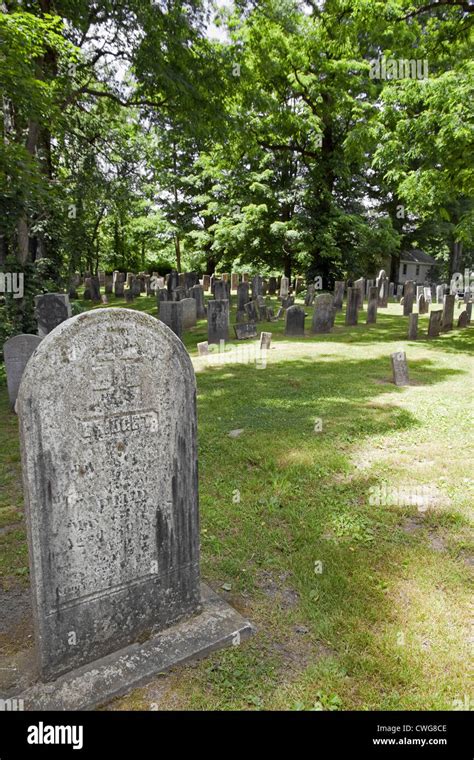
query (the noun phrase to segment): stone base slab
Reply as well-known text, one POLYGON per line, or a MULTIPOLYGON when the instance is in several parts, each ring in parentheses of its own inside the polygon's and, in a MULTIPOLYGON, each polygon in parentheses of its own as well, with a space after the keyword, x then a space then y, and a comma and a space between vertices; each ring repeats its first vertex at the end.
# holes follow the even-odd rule
POLYGON ((203 583, 201 589, 203 610, 199 615, 161 632, 143 643, 136 643, 66 674, 54 681, 46 683, 38 682, 16 697, 24 700, 24 709, 49 711, 90 710, 145 684, 158 674, 176 665, 205 656, 215 650, 231 645, 238 645, 254 632, 253 626, 225 601, 203 583))

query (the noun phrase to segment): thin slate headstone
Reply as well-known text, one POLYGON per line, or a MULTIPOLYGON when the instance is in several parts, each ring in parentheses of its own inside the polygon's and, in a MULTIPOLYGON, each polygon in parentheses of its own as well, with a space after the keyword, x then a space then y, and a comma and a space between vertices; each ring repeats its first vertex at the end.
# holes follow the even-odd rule
POLYGON ((210 276, 206 274, 203 275, 202 283, 204 292, 209 292, 210 286, 210 276))
POLYGON ((358 321, 358 290, 354 288, 350 287, 347 290, 347 296, 346 309, 345 322, 346 326, 352 326, 357 325, 358 321))
POLYGON ((226 299, 216 299, 208 301, 208 312, 207 316, 208 322, 208 344, 219 344, 221 340, 228 341, 229 319, 229 301, 226 299))
POLYGON ((183 324, 183 329, 188 329, 196 326, 197 316, 197 301, 193 298, 186 298, 179 302, 182 304, 183 324))
POLYGON ((235 335, 238 340, 253 338, 257 338, 257 327, 255 323, 243 323, 234 325, 234 329, 235 335))
POLYGON ((315 288, 314 284, 309 284, 311 285, 308 285, 307 291, 304 302, 304 305, 308 307, 313 305, 315 298, 315 288))
POLYGON ((231 290, 236 291, 238 287, 239 283, 239 277, 238 273, 231 273, 231 290))
POLYGON ((439 285, 437 286, 436 287, 436 300, 438 304, 443 304, 445 286, 443 285, 439 285))
POLYGON ((442 321, 443 311, 439 309, 437 310, 432 310, 430 313, 428 331, 428 338, 438 337, 440 333, 442 321))
POLYGON ((259 317, 257 306, 255 301, 250 301, 244 305, 244 309, 247 315, 248 320, 251 322, 257 322, 259 317))
POLYGON ((228 294, 226 282, 223 280, 214 280, 214 300, 228 300, 228 294))
POLYGON ((468 326, 471 322, 472 316, 472 306, 473 306, 472 302, 468 302, 470 303, 466 304, 467 322, 468 326))
POLYGON ((315 307, 313 315, 311 331, 315 334, 330 332, 334 325, 335 315, 336 311, 334 307, 334 299, 332 295, 328 294, 322 294, 316 297, 315 307))
POLYGON ((282 276, 281 278, 280 289, 280 297, 281 299, 285 299, 288 297, 289 293, 289 280, 286 276, 282 276))
POLYGON ((398 386, 405 386, 409 384, 408 369, 406 355, 404 351, 400 351, 395 353, 391 354, 391 360, 393 376, 393 382, 398 386))
POLYGON ((385 270, 381 269, 376 280, 376 285, 378 288, 378 308, 387 308, 388 304, 388 287, 389 283, 386 274, 385 270))
POLYGON ((205 356, 209 354, 209 345, 207 341, 203 341, 205 342, 201 342, 197 343, 198 355, 201 356, 205 356))
POLYGON ((245 304, 249 302, 249 287, 248 283, 243 282, 238 285, 237 290, 237 311, 243 312, 245 308, 245 304))
POLYGON ((196 313, 197 319, 202 319, 206 317, 206 309, 205 304, 203 287, 199 284, 195 284, 190 290, 191 297, 195 299, 196 303, 196 313))
POLYGON ((344 293, 345 289, 345 281, 335 281, 334 296, 334 305, 337 310, 341 310, 343 306, 344 293))
POLYGON ((366 324, 375 324, 377 319, 378 299, 378 286, 371 286, 369 289, 368 296, 367 313, 366 324))
POLYGON ((304 309, 299 306, 294 305, 289 307, 286 311, 285 331, 285 335, 290 336, 304 336, 304 328, 305 314, 304 309))
POLYGON ((276 294, 277 286, 277 278, 274 276, 270 276, 269 281, 268 291, 270 296, 272 296, 276 294))
POLYGON ((117 298, 121 298, 124 296, 125 278, 125 274, 121 272, 118 271, 114 272, 113 285, 113 290, 114 294, 117 298))
POLYGON ((442 330, 447 331, 451 330, 453 326, 454 314, 455 299, 455 295, 450 294, 445 296, 444 297, 443 313, 442 322, 442 330))
POLYGON ((193 615, 201 610, 199 555, 195 383, 191 361, 183 347, 163 324, 146 314, 124 309, 100 309, 74 317, 42 342, 25 370, 18 398, 24 487, 28 528, 35 629, 42 679, 50 680, 74 668, 80 667, 193 615))
POLYGON ((262 330, 260 337, 260 350, 266 350, 270 349, 271 344, 272 334, 271 332, 263 332, 262 330))
POLYGON ((259 295, 263 295, 263 280, 261 276, 257 274, 252 279, 251 287, 252 289, 252 298, 255 300, 259 295))
POLYGON ((409 280, 405 282, 404 287, 403 315, 407 316, 412 313, 415 297, 415 285, 413 281, 409 280))
POLYGON ((163 301, 160 303, 159 316, 159 320, 169 327, 180 339, 184 328, 183 323, 183 310, 182 301, 163 301))
POLYGON ((418 312, 418 314, 422 315, 428 313, 428 306, 425 298, 424 293, 420 293, 417 300, 418 312))
POLYGON ((28 334, 21 334, 12 337, 3 344, 3 353, 6 373, 8 394, 11 408, 14 409, 22 377, 27 364, 32 355, 43 339, 39 336, 28 334))
POLYGON ((57 327, 57 326, 71 317, 72 313, 69 296, 65 294, 53 293, 48 293, 35 296, 35 314, 38 325, 38 334, 40 338, 44 337, 57 327))
POLYGON ((466 310, 463 310, 460 314, 458 318, 457 327, 460 328, 464 328, 468 326, 468 315, 466 310))
POLYGON ((365 278, 360 278, 354 282, 354 288, 356 288, 358 292, 358 308, 360 311, 363 307, 364 296, 365 286, 365 278))
POLYGON ((410 340, 416 340, 418 336, 418 314, 413 313, 409 315, 409 319, 408 338, 410 340))

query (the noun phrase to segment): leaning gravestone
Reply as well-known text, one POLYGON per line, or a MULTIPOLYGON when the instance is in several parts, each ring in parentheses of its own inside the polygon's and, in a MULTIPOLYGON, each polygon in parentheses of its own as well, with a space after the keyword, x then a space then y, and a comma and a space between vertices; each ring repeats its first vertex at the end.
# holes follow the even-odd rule
POLYGON ((215 300, 208 301, 208 344, 220 344, 220 340, 228 341, 229 317, 229 302, 227 299, 215 300))
POLYGON ((285 335, 290 336, 304 336, 304 329, 305 313, 303 308, 293 305, 288 308, 286 312, 285 331, 285 335))
POLYGON ((378 290, 377 286, 370 286, 368 293, 367 315, 366 322, 368 324, 372 324, 376 323, 377 316, 378 300, 378 290))
POLYGON ((257 306, 255 301, 250 301, 244 305, 244 310, 247 316, 249 321, 253 322, 257 322, 259 317, 257 306))
POLYGON ((391 354, 391 360, 393 375, 393 382, 398 386, 404 386, 409 384, 408 369, 405 351, 401 351, 391 354))
POLYGON ((358 289, 350 287, 347 290, 347 296, 346 311, 345 322, 346 326, 350 326, 357 325, 358 321, 358 289))
POLYGON ((22 377, 26 366, 31 356, 42 341, 41 337, 29 334, 21 334, 13 337, 6 341, 3 347, 3 351, 7 381, 8 394, 11 408, 14 409, 22 377))
POLYGON ((234 326, 235 337, 239 340, 253 338, 257 338, 257 328, 255 323, 240 323, 235 325, 234 326))
POLYGON ((60 324, 71 317, 72 313, 68 295, 55 293, 48 293, 35 297, 35 312, 38 325, 38 333, 39 337, 44 337, 48 334, 60 324))
POLYGON ((79 709, 124 692, 172 664, 220 646, 250 631, 232 609, 200 586, 195 379, 192 364, 183 346, 166 326, 148 315, 124 309, 101 309, 75 316, 43 341, 24 372, 18 400, 35 629, 40 670, 43 681, 58 679, 53 685, 36 685, 22 695, 30 709, 79 709))
POLYGON ((416 340, 418 336, 418 314, 413 313, 409 315, 409 319, 408 340, 416 340))
POLYGON ((335 314, 334 299, 332 295, 328 294, 320 294, 316 299, 312 322, 312 326, 311 330, 314 334, 330 332, 334 325, 335 314))
POLYGON ((429 323, 428 330, 428 338, 438 337, 440 333, 442 320, 443 312, 442 310, 432 310, 430 313, 429 323))

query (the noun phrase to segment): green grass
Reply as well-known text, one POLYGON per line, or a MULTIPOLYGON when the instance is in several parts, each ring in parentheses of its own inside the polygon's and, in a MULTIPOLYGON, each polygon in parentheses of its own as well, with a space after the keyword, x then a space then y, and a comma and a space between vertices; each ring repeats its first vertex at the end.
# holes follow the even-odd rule
MULTIPOLYGON (((467 677, 470 648, 469 585, 472 557, 469 511, 473 500, 472 455, 472 361, 474 329, 455 330, 432 341, 426 339, 427 316, 420 317, 421 337, 417 342, 406 341, 407 323, 396 303, 378 315, 377 325, 346 328, 339 314, 333 334, 293 339, 284 337, 283 321, 258 326, 274 334, 265 370, 252 363, 207 367, 196 355, 196 342, 206 339, 205 321, 184 334, 184 343, 194 358, 197 372, 202 563, 202 576, 258 627, 252 640, 164 676, 111 705, 115 709, 268 709, 312 710, 357 709, 453 709, 453 701, 471 695, 467 677), (420 507, 401 502, 374 506, 370 491, 385 484, 389 488, 431 487, 433 501, 420 507), (407 351, 411 386, 397 389, 390 381, 390 353, 400 349, 407 351), (229 430, 243 428, 241 436, 230 439, 229 430), (322 419, 322 432, 315 432, 315 418, 322 419)), ((1 388, 2 426, 0 433, 1 515, 7 524, 19 521, 20 473, 15 417, 6 411, 6 391, 1 388)), ((7 561, 0 564, 0 584, 25 583, 22 528, 3 535, 7 561)), ((140 297, 132 306, 155 315, 155 299, 140 297)), ((110 305, 125 305, 110 298, 110 305)))

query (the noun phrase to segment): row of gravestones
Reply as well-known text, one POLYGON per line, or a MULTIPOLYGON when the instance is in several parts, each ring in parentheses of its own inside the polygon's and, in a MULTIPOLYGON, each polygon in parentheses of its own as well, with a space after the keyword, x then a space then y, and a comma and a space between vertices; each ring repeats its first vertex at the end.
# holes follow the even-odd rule
MULTIPOLYGON (((28 709, 84 709, 125 692, 169 666, 228 644, 236 645, 253 631, 251 625, 200 581, 195 375, 188 353, 170 329, 158 319, 137 311, 117 308, 93 310, 68 319, 47 336, 18 336, 9 342, 26 343, 31 356, 23 369, 17 404, 19 421, 39 681, 20 695, 28 709)), ((7 342, 5 354, 7 362, 12 361, 7 342)))

